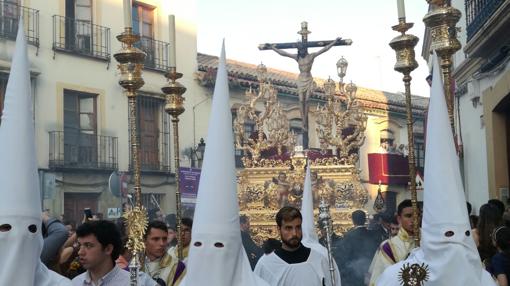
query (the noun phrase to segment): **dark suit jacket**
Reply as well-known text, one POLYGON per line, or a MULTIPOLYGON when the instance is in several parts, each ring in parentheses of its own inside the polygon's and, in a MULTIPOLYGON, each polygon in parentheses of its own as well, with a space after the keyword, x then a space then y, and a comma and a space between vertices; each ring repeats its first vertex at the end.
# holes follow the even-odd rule
POLYGON ((257 246, 251 237, 251 236, 248 232, 242 231, 241 232, 242 243, 245 250, 249 259, 252 270, 254 269, 257 262, 260 257, 262 256, 263 252, 261 248, 257 246))

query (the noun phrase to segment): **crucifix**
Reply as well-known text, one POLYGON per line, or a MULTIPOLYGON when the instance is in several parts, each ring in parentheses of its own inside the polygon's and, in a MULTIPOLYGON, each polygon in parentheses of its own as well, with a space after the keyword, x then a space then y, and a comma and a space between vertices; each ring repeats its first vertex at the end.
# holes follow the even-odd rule
POLYGON ((308 36, 311 32, 307 29, 307 22, 301 22, 301 30, 297 32, 302 36, 301 42, 283 43, 275 43, 273 44, 267 43, 259 45, 259 50, 272 50, 281 55, 287 57, 294 59, 298 64, 300 72, 297 80, 297 84, 300 106, 300 113, 302 120, 303 149, 309 149, 308 143, 309 141, 308 134, 308 102, 310 98, 314 93, 315 85, 311 72, 314 58, 327 51, 334 46, 352 45, 352 40, 348 39, 336 38, 335 40, 323 41, 308 41, 308 36), (314 47, 323 47, 319 51, 309 54, 307 49, 314 47), (293 49, 293 48, 297 49, 297 54, 292 54, 283 50, 286 49, 293 49))

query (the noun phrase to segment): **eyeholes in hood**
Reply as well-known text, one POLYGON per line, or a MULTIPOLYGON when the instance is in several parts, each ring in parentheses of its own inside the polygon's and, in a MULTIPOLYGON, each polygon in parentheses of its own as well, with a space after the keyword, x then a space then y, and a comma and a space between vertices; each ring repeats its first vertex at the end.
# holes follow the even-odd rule
MULTIPOLYGON (((443 234, 447 237, 453 237, 455 235, 454 231, 450 230, 448 231, 447 231, 443 234)), ((466 230, 464 234, 465 234, 465 236, 469 237, 471 234, 470 230, 466 230)))
POLYGON ((32 224, 28 226, 28 228, 29 232, 34 233, 38 232, 37 231, 37 226, 34 224, 32 224))
POLYGON ((453 231, 449 230, 450 231, 446 231, 444 235, 447 237, 453 237, 455 233, 453 231))
POLYGON ((0 232, 9 232, 12 228, 13 227, 9 224, 3 224, 1 225, 0 226, 0 232))
MULTIPOLYGON (((219 248, 224 248, 225 245, 221 242, 215 242, 214 245, 214 247, 219 248)), ((192 244, 196 247, 202 247, 203 243, 199 241, 197 241, 192 244)))

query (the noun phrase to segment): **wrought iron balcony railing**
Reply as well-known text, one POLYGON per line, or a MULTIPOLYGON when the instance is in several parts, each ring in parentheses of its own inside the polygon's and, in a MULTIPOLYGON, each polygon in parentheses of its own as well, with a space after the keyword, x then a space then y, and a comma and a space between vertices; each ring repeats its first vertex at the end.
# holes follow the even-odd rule
POLYGON ((467 36, 467 41, 469 41, 480 29, 491 17, 494 13, 505 0, 466 0, 465 5, 466 12, 467 36))
POLYGON ((27 38, 27 42, 32 45, 39 47, 39 11, 28 7, 22 6, 18 4, 5 1, 0 1, 0 37, 15 40, 17 33, 20 16, 23 16, 25 34, 27 38))
POLYGON ((110 62, 110 28, 93 24, 88 21, 84 21, 57 15, 53 15, 53 50, 58 51, 71 53, 84 56, 91 57, 107 61, 110 62))
POLYGON ((169 46, 170 44, 166 42, 160 41, 150 38, 145 37, 141 37, 140 41, 135 44, 136 47, 142 50, 146 53, 145 65, 143 66, 147 69, 163 72, 167 72, 169 68, 168 53, 169 46))
POLYGON ((114 170, 118 168, 118 137, 103 136, 85 133, 79 130, 72 130, 68 131, 49 131, 49 167, 53 169, 81 169, 104 170, 114 170))

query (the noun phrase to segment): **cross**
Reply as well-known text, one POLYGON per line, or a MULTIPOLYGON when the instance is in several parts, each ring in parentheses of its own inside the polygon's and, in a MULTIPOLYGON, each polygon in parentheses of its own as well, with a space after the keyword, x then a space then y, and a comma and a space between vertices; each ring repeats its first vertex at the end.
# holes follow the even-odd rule
MULTIPOLYGON (((273 43, 275 44, 267 43, 258 45, 259 50, 270 50, 273 45, 279 49, 290 49, 295 48, 299 51, 301 50, 308 51, 308 48, 317 47, 323 47, 333 42, 333 40, 313 41, 308 42, 308 35, 312 32, 308 30, 308 26, 306 21, 301 23, 301 30, 296 33, 301 34, 301 42, 279 43, 273 43)), ((346 46, 352 44, 352 39, 342 39, 333 45, 335 46, 346 46)))
POLYGON ((272 44, 268 43, 259 45, 259 50, 272 50, 283 56, 294 59, 298 64, 300 72, 297 81, 297 86, 300 104, 299 104, 302 121, 302 128, 303 142, 302 142, 304 149, 308 149, 308 119, 308 100, 314 93, 314 89, 315 87, 311 71, 314 59, 319 55, 327 51, 334 46, 352 45, 352 40, 338 38, 334 40, 326 41, 308 41, 308 34, 312 33, 308 29, 307 22, 301 22, 301 30, 297 32, 302 36, 301 42, 285 43, 280 43, 272 44), (307 49, 310 47, 323 47, 319 51, 309 54, 307 49), (284 49, 296 48, 299 52, 296 54, 292 54, 284 51, 284 49))

